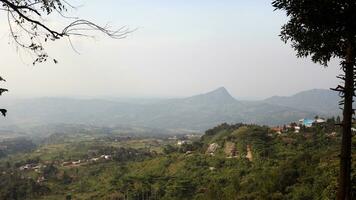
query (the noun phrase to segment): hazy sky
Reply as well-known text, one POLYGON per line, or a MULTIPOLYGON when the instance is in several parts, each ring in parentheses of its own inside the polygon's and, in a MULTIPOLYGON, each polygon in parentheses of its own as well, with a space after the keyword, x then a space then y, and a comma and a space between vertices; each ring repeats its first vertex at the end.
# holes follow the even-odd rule
MULTIPOLYGON (((0 51, 1 55, 0 74, 9 81, 5 84, 11 92, 5 95, 14 97, 33 96, 59 96, 164 97, 188 96, 209 91, 224 85, 234 97, 241 98, 262 98, 274 95, 289 95, 306 89, 334 87, 338 82, 335 77, 339 68, 335 63, 326 69, 305 59, 297 59, 292 49, 279 40, 278 36, 281 26, 286 20, 283 13, 273 11, 269 0, 251 0, 247 1, 233 0, 93 0, 71 1, 75 5, 81 5, 73 14, 103 24, 108 22, 114 27, 125 25, 139 29, 124 40, 113 40, 98 36, 97 40, 83 38, 74 40, 74 44, 80 55, 74 52, 66 40, 54 43, 48 49, 49 53, 60 62, 56 65, 48 63, 33 67, 24 53, 17 53, 10 41, 5 14, 0 14, 0 51)), ((53 27, 59 27, 61 23, 50 21, 53 27)))

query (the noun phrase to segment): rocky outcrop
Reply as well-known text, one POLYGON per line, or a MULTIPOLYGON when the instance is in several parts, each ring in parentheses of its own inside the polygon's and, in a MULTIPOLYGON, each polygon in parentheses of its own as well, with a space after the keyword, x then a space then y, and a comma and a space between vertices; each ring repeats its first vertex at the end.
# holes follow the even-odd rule
POLYGON ((237 151, 235 143, 231 142, 226 142, 225 145, 224 151, 227 156, 228 157, 233 158, 231 157, 236 157, 237 155, 237 151))
POLYGON ((213 144, 210 144, 206 152, 206 154, 214 154, 219 147, 220 146, 216 143, 211 143, 213 144))
POLYGON ((252 148, 251 145, 247 145, 247 153, 246 157, 251 163, 253 160, 252 148))

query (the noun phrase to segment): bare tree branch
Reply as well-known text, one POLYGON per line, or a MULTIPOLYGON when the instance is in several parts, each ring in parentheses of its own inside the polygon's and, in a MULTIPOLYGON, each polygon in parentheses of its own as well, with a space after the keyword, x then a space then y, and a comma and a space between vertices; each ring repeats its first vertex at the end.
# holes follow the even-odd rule
MULTIPOLYGON (((67 38, 72 49, 78 53, 71 41, 71 37, 77 36, 84 37, 93 37, 87 32, 97 31, 113 39, 123 39, 130 33, 134 31, 129 29, 126 25, 116 30, 112 30, 108 25, 100 26, 90 21, 84 19, 80 19, 76 17, 71 17, 64 14, 67 10, 67 8, 76 9, 76 7, 71 5, 67 0, 0 0, 0 11, 7 12, 7 19, 11 38, 12 38, 17 49, 23 49, 30 53, 31 56, 35 55, 33 65, 37 63, 46 62, 49 56, 45 50, 43 44, 49 40, 54 41, 65 37, 67 38), (57 13, 62 17, 66 19, 71 19, 74 20, 61 30, 57 30, 50 27, 49 26, 43 17, 52 14, 53 12, 57 13)), ((5 109, 0 109, 0 112, 4 117, 8 111, 5 109)), ((4 88, 0 88, 0 95, 9 90, 4 88)), ((59 62, 55 59, 52 59, 54 63, 59 62)), ((0 81, 6 81, 1 76, 0 81)))
POLYGON ((55 41, 64 37, 69 37, 69 42, 73 50, 77 53, 72 43, 70 38, 71 36, 94 37, 87 32, 98 31, 111 38, 116 39, 122 39, 135 30, 130 30, 127 26, 123 26, 116 30, 112 30, 108 25, 101 26, 87 20, 74 17, 65 16, 63 13, 67 11, 66 6, 75 9, 70 3, 64 0, 0 0, 2 4, 2 10, 8 12, 8 22, 11 36, 19 47, 30 50, 36 57, 33 63, 34 64, 41 62, 47 61, 48 56, 44 49, 42 42, 46 42, 49 40, 55 41), (49 27, 41 17, 45 15, 49 15, 54 11, 64 18, 69 19, 74 19, 74 21, 70 23, 60 31, 49 27), (14 30, 15 25, 21 30, 18 32, 14 30), (28 34, 26 37, 21 34, 22 33, 28 34), (25 38, 25 41, 20 38, 25 38), (41 28, 44 32, 41 32, 41 28))

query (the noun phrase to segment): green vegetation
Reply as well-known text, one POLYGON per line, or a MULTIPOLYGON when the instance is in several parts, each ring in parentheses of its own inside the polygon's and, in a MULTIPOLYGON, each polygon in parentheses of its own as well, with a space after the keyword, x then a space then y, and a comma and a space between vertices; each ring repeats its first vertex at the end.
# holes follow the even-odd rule
MULTIPOLYGON (((41 145, 35 150, 25 154, 12 154, 0 160, 0 199, 138 199, 190 199, 206 199, 210 200, 223 199, 307 199, 335 199, 337 189, 339 129, 334 126, 335 121, 331 119, 324 124, 316 125, 311 128, 302 127, 300 133, 295 133, 292 127, 280 134, 267 127, 252 125, 237 124, 233 125, 223 124, 209 130, 198 140, 184 139, 190 141, 177 146, 177 141, 163 138, 133 138, 122 140, 112 140, 112 138, 97 138, 77 141, 61 142, 41 145), (30 169, 22 169, 25 165, 30 165, 30 169), (110 156, 107 160, 102 155, 110 156)), ((356 183, 356 173, 352 173, 353 183, 356 183)), ((353 140, 353 151, 356 147, 356 140, 353 140)), ((354 184, 353 192, 356 193, 356 184, 354 184)))
POLYGON ((338 92, 341 99, 339 103, 343 111, 342 132, 342 137, 340 155, 339 184, 337 198, 339 200, 346 200, 353 199, 352 192, 352 181, 351 177, 352 169, 352 126, 355 113, 353 107, 355 92, 355 84, 356 48, 356 24, 351 20, 356 18, 356 3, 348 0, 329 1, 321 0, 274 0, 271 5, 277 10, 285 11, 288 19, 287 23, 282 26, 280 37, 286 43, 290 42, 292 47, 296 52, 297 57, 310 57, 312 61, 327 67, 332 59, 337 58, 340 62, 341 73, 336 77, 342 82, 331 90, 338 92))
POLYGON ((7 156, 9 154, 19 153, 22 152, 27 152, 32 150, 35 149, 36 145, 30 140, 23 138, 17 138, 15 139, 9 139, 2 141, 0 139, 0 158, 7 156))

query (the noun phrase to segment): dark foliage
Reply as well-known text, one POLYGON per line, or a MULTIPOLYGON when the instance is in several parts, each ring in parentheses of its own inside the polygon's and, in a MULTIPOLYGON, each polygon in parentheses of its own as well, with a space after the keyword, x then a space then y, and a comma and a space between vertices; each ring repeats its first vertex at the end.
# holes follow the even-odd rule
POLYGON ((356 1, 344 0, 276 0, 271 3, 275 8, 286 12, 289 20, 282 28, 281 37, 284 42, 290 41, 293 47, 296 51, 298 57, 304 57, 311 56, 312 60, 321 64, 327 66, 330 59, 335 57, 341 59, 341 68, 344 73, 338 76, 345 84, 339 85, 333 90, 338 91, 342 99, 339 104, 343 106, 343 120, 341 124, 343 127, 343 136, 341 144, 340 168, 338 200, 351 199, 351 133, 352 117, 354 113, 352 105, 355 94, 355 76, 356 46, 356 1))
POLYGON ((15 173, 16 174, 0 174, 0 199, 7 200, 33 199, 35 199, 39 196, 46 194, 50 191, 48 187, 41 185, 40 185, 33 180, 33 179, 25 177, 21 177, 21 176, 15 173))
POLYGON ((29 152, 35 149, 36 147, 36 145, 30 140, 23 138, 18 138, 14 139, 10 139, 6 140, 0 142, 0 158, 2 153, 3 156, 16 153, 20 153, 29 152))

